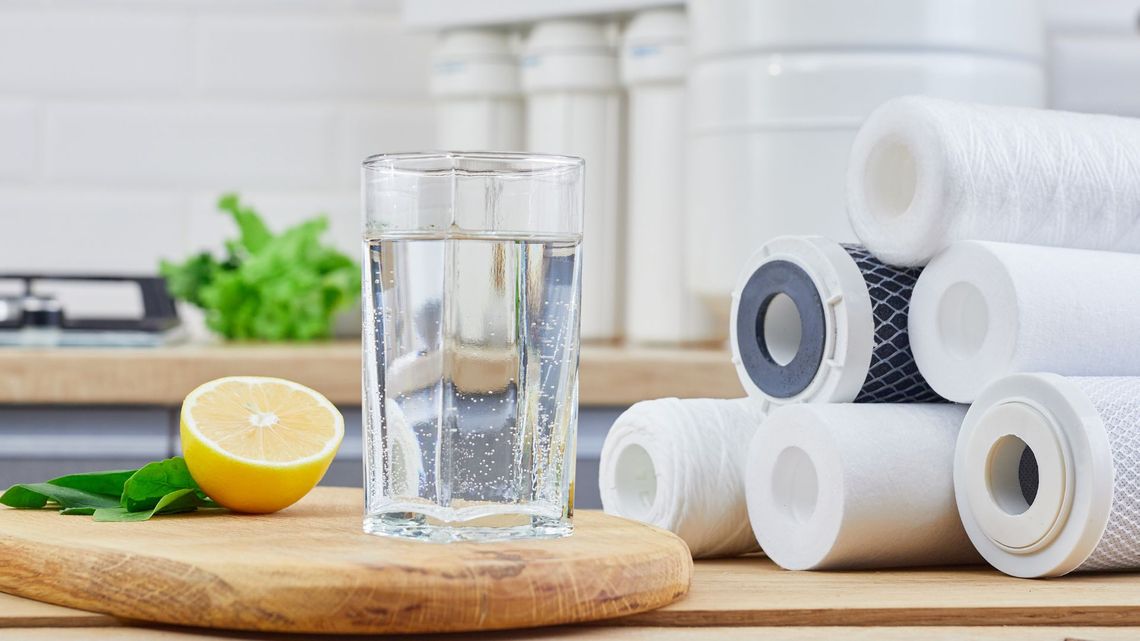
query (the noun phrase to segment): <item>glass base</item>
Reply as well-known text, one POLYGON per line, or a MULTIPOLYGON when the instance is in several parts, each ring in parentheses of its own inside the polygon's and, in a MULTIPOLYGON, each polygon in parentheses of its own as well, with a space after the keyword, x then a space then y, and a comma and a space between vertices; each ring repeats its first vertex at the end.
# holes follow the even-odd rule
POLYGON ((527 539, 549 539, 569 536, 574 529, 570 518, 554 518, 529 514, 500 515, 459 522, 445 522, 417 513, 400 512, 365 515, 363 529, 368 534, 437 543, 446 543, 462 541, 493 541, 527 539))

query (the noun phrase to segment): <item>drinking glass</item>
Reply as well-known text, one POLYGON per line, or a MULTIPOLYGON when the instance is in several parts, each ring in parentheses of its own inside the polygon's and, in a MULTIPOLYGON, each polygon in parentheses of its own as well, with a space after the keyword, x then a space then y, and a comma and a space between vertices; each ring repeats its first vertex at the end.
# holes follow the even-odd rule
POLYGON ((581 158, 510 153, 440 153, 374 155, 363 162, 364 246, 363 375, 366 505, 364 528, 367 533, 439 541, 568 536, 572 529, 574 459, 576 447, 583 177, 581 158))

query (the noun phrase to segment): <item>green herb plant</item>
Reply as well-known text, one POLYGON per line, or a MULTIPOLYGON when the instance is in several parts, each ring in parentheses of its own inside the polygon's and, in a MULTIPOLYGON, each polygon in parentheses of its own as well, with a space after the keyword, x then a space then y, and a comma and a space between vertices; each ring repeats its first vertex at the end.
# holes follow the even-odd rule
POLYGON ((360 271, 355 261, 336 249, 320 242, 329 224, 325 216, 318 216, 276 234, 270 231, 259 214, 233 193, 220 197, 218 208, 232 218, 239 231, 238 238, 226 242, 226 257, 220 260, 208 252, 198 254, 181 263, 162 261, 160 269, 173 296, 204 309, 208 328, 226 338, 277 341, 301 341, 330 337, 335 313, 356 301, 360 292, 360 271))
POLYGON ((192 512, 201 508, 216 508, 220 507, 205 495, 191 476, 183 457, 175 457, 150 463, 136 470, 107 471, 68 475, 44 482, 13 485, 0 496, 0 504, 21 509, 54 509, 65 515, 90 515, 96 521, 113 522, 144 521, 158 515, 192 512))

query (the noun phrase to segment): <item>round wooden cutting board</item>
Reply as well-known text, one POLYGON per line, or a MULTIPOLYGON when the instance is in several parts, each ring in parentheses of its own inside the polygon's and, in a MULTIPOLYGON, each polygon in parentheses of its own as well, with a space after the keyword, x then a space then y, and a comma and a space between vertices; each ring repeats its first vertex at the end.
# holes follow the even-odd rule
POLYGON ((651 610, 676 600, 687 592, 693 568, 687 547, 679 538, 660 529, 593 511, 577 512, 573 536, 557 540, 486 543, 431 544, 369 536, 361 533, 362 497, 360 490, 319 488, 294 507, 272 515, 191 514, 161 517, 142 523, 94 523, 89 517, 60 515, 50 511, 0 509, 0 591, 42 601, 151 622, 241 630, 328 633, 447 632, 530 627, 610 618, 651 610))

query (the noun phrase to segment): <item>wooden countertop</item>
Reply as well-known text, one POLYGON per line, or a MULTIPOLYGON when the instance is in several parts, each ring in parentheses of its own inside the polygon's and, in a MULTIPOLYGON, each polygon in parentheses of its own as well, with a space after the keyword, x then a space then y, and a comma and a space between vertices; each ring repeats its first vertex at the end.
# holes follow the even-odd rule
MULTIPOLYGON (((698 640, 709 639, 855 640, 952 639, 1050 641, 1074 639, 1106 641, 1140 638, 1140 576, 1123 574, 1079 575, 1053 580, 1023 580, 1006 577, 988 568, 899 570, 875 572, 793 573, 781 571, 761 557, 696 562, 690 595, 660 610, 597 624, 466 635, 462 638, 489 640, 558 639, 698 640)), ((7 639, 231 639, 234 634, 216 631, 150 626, 0 594, 0 637, 7 639)), ((256 635, 260 638, 286 639, 290 636, 256 635)))
MULTIPOLYGON (((196 344, 148 349, 0 349, 0 404, 178 405, 189 391, 204 381, 228 375, 256 375, 286 377, 319 390, 335 403, 346 405, 360 404, 361 348, 356 341, 306 345, 196 344)), ((627 405, 641 400, 671 396, 736 398, 744 395, 726 350, 709 348, 644 348, 586 345, 581 350, 580 401, 583 405, 627 405)))

